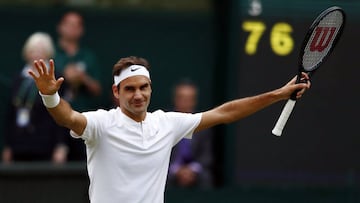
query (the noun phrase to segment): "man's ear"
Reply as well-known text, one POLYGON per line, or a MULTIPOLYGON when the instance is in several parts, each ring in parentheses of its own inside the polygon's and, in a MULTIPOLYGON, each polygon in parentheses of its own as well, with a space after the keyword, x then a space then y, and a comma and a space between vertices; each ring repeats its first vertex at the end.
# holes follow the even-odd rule
POLYGON ((112 89, 114 97, 117 99, 119 99, 119 90, 117 86, 116 85, 112 85, 112 89))

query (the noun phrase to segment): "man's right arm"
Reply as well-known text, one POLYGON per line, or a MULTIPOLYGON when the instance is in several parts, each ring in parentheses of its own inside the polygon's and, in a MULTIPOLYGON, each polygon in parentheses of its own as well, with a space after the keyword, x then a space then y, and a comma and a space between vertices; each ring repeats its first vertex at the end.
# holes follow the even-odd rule
POLYGON ((87 122, 86 117, 80 113, 72 109, 69 103, 63 99, 61 99, 59 104, 56 107, 52 108, 47 108, 48 111, 58 125, 68 128, 73 131, 78 135, 82 135, 86 126, 87 122))
POLYGON ((59 125, 69 128, 77 134, 82 135, 87 124, 86 117, 80 113, 72 109, 69 103, 59 97, 58 92, 59 89, 64 80, 63 76, 58 79, 55 78, 55 70, 54 61, 52 60, 49 61, 49 66, 48 68, 43 60, 35 61, 33 63, 35 70, 30 70, 29 73, 33 78, 40 93, 42 97, 44 104, 47 108, 48 111, 55 121, 59 125))

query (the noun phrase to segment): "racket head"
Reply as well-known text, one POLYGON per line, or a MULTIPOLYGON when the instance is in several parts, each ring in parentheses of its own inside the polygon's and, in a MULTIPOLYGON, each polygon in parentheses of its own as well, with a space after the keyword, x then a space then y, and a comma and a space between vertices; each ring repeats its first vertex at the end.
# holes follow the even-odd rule
POLYGON ((303 41, 299 57, 299 76, 301 76, 301 72, 306 72, 311 76, 327 58, 333 50, 339 39, 343 31, 345 25, 346 17, 344 10, 336 5, 325 10, 314 20, 307 33, 303 41))

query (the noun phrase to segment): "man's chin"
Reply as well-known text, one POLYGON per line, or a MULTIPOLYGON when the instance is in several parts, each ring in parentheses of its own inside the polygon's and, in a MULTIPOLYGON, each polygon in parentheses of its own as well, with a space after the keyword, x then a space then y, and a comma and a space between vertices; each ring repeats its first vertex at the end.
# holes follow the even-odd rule
POLYGON ((134 107, 133 112, 138 115, 139 115, 147 111, 147 109, 143 106, 139 107, 134 107))

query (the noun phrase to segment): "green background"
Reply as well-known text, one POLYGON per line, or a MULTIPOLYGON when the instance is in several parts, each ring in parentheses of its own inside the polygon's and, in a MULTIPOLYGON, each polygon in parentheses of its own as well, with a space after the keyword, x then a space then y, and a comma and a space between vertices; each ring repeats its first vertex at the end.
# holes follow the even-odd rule
MULTIPOLYGON (((301 109, 288 128, 288 134, 277 140, 270 133, 273 123, 282 109, 282 104, 278 104, 256 115, 236 123, 216 127, 216 151, 218 186, 211 190, 196 189, 169 189, 166 193, 166 202, 315 202, 360 202, 359 191, 359 163, 356 159, 360 153, 357 127, 359 110, 357 94, 360 86, 357 78, 358 66, 356 49, 359 45, 359 17, 360 3, 351 0, 345 1, 287 1, 283 0, 263 1, 263 12, 260 16, 250 17, 247 12, 250 1, 245 0, 213 1, 209 3, 211 7, 187 9, 157 9, 150 6, 142 9, 130 8, 75 7, 85 16, 86 32, 83 43, 94 50, 99 58, 102 70, 102 82, 105 92, 102 99, 109 100, 112 65, 121 57, 135 55, 147 58, 152 66, 153 94, 150 110, 171 108, 171 87, 181 77, 190 77, 200 86, 200 99, 199 110, 205 110, 234 98, 252 95, 278 87, 296 72, 289 68, 297 65, 297 52, 307 28, 313 19, 321 10, 332 5, 341 5, 347 13, 347 27, 334 55, 325 65, 322 78, 316 78, 311 91, 296 108, 301 109), (259 46, 259 54, 250 57, 242 53, 247 34, 241 30, 241 24, 245 19, 262 20, 269 27, 279 21, 286 21, 295 27, 294 35, 296 44, 292 54, 281 59, 271 52, 267 43, 269 37, 263 37, 259 46), (320 158, 334 158, 331 166, 346 166, 340 170, 337 182, 313 182, 309 183, 299 175, 306 165, 281 168, 288 159, 294 162, 314 158, 320 153, 324 153, 320 158), (249 171, 262 173, 268 169, 270 176, 260 176, 244 179, 243 174, 249 171), (295 123, 302 123, 316 134, 305 132, 295 123), (325 117, 342 123, 333 131, 336 122, 320 121, 325 117), (304 121, 310 116, 316 120, 316 125, 310 125, 304 121), (309 112, 314 103, 321 111, 309 112), (307 143, 313 143, 314 151, 308 150, 307 143), (281 173, 280 181, 272 176, 281 173), (329 141, 333 145, 326 145, 329 141), (272 71, 266 70, 275 67, 272 71)), ((29 165, 18 164, 0 167, 0 202, 87 202, 87 187, 88 181, 84 163, 70 163, 60 167, 49 164, 29 165)), ((56 39, 56 25, 62 13, 70 8, 59 6, 8 6, 0 6, 1 39, 0 82, 1 87, 0 124, 5 120, 4 114, 8 98, 12 75, 24 65, 21 56, 22 46, 26 38, 35 31, 47 31, 56 39)), ((321 170, 310 174, 327 174, 330 170, 321 170)), ((318 166, 322 163, 315 160, 309 166, 318 166)), ((0 130, 0 139, 5 130, 2 124, 0 130)))

